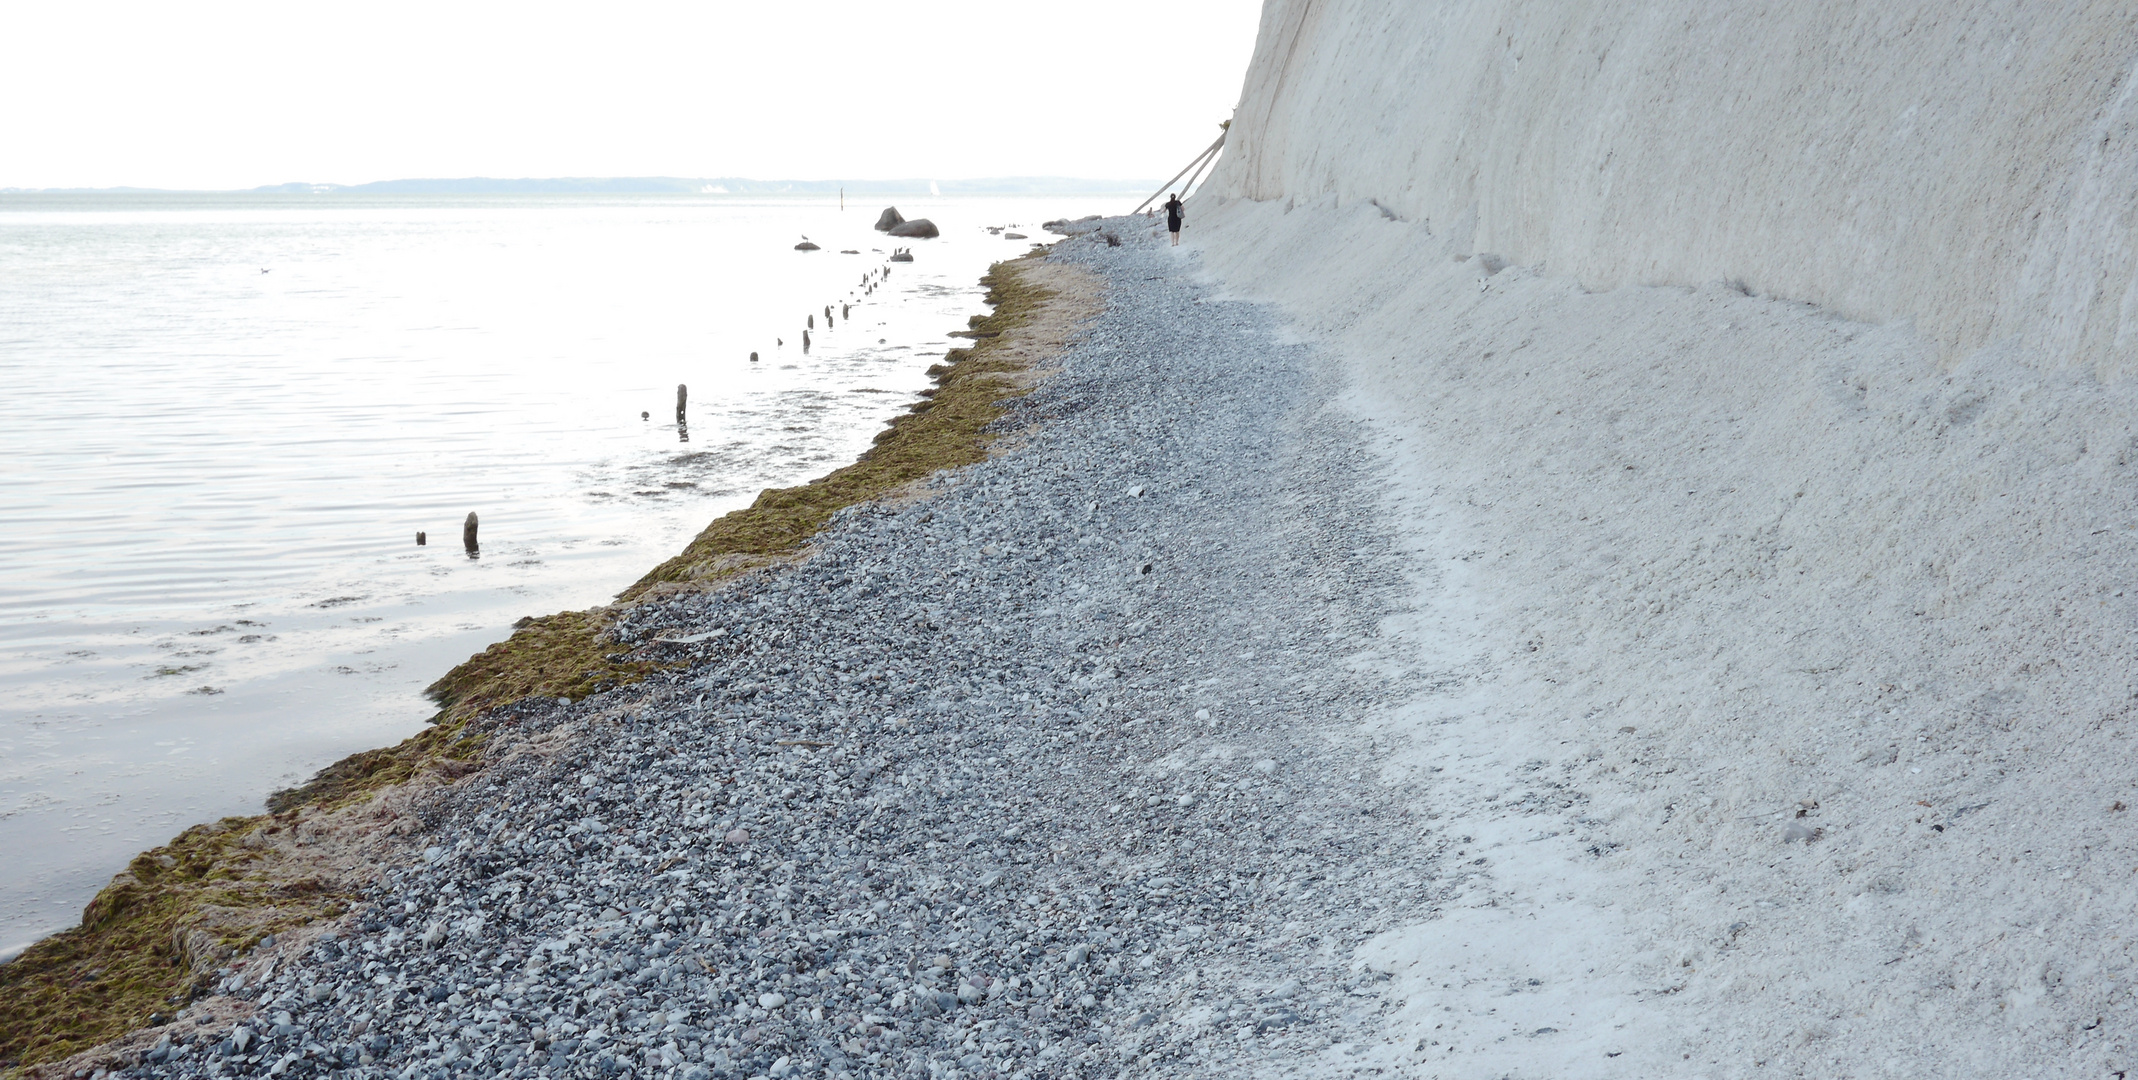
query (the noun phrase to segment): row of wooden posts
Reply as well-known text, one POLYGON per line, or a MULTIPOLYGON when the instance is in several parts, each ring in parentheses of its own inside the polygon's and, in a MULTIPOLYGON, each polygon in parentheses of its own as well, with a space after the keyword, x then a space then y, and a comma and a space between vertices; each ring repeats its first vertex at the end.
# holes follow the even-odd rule
MULTIPOLYGON (((462 537, 464 548, 471 557, 479 553, 478 531, 479 521, 477 513, 471 511, 464 520, 462 537)), ((687 425, 688 386, 680 383, 676 387, 675 417, 678 427, 687 425)), ((862 295, 870 295, 881 281, 889 276, 889 268, 885 267, 864 274, 858 287, 862 295)), ((815 327, 815 314, 805 316, 802 345, 805 354, 811 347, 811 332, 815 327)), ((851 302, 842 302, 836 306, 836 319, 851 320, 851 302)), ((834 327, 834 305, 826 304, 822 310, 827 329, 834 327)), ((427 532, 418 530, 415 541, 417 546, 427 546, 427 532)), ((753 351, 750 355, 750 362, 759 361, 759 354, 753 351)), ((642 420, 650 415, 642 412, 642 420)))
MULTIPOLYGON (((479 521, 477 513, 470 511, 463 524, 463 542, 465 550, 472 555, 479 551, 478 534, 479 521)), ((416 545, 427 546, 427 533, 420 530, 416 534, 416 545)))

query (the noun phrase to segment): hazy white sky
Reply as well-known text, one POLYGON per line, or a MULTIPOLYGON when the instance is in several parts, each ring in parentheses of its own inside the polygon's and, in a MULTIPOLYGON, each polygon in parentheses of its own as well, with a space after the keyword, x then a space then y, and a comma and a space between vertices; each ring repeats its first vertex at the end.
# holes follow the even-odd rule
POLYGON ((1164 178, 1209 143, 1236 102, 1259 16, 1260 0, 1068 0, 625 3, 559 5, 380 0, 352 3, 24 2, 9 5, 0 57, 0 187, 116 186, 235 188, 297 180, 351 183, 416 176, 742 176, 770 179, 1049 175, 1164 178))

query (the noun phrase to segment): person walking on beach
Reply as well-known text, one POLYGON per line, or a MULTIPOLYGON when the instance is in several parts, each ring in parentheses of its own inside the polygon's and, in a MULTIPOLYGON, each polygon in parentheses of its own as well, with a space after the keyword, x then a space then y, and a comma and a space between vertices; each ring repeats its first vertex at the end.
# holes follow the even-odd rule
POLYGON ((1180 241, 1180 235, 1183 219, 1184 206, 1177 193, 1170 196, 1164 205, 1167 215, 1167 225, 1171 238, 1171 244, 1176 247, 1180 241))

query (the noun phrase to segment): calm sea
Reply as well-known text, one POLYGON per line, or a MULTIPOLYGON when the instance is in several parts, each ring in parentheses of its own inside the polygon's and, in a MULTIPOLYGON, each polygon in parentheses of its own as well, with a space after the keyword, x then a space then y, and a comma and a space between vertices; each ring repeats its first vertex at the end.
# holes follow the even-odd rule
POLYGON ((726 510, 849 461, 928 383, 924 373, 981 305, 977 278, 990 262, 1028 249, 987 226, 1032 234, 1044 218, 1120 209, 1118 196, 933 199, 900 203, 944 229, 870 296, 856 288, 892 247, 872 226, 877 202, 731 196, 164 196, 0 196, 0 810, 0 955, 77 921, 82 904, 134 855, 194 823, 258 810, 264 796, 347 754, 410 736, 433 711, 420 690, 457 661, 507 635, 514 618, 604 602, 726 510), (461 521, 480 514, 480 558, 461 551, 461 521), (676 384, 689 385, 688 427, 674 422, 676 384), (851 319, 824 326, 824 305, 854 304, 851 319), (817 317, 812 350, 800 348, 808 315, 817 317), (806 234, 824 251, 791 250, 806 234))

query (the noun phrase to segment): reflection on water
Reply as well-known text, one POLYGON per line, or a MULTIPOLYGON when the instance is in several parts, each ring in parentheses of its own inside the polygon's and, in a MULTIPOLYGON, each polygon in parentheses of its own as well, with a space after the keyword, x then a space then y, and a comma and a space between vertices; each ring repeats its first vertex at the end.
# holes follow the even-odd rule
POLYGON ((831 200, 722 197, 0 197, 0 383, 9 389, 0 444, 0 744, 0 949, 74 922, 82 904, 127 858, 193 822, 257 810, 263 796, 348 753, 406 737, 432 712, 420 690, 452 664, 507 634, 516 617, 604 602, 726 510, 849 461, 926 383, 924 372, 978 305, 984 265, 1026 249, 983 228, 1105 208, 1077 198, 932 200, 923 208, 946 232, 888 278, 874 209, 840 212, 831 200), (817 236, 825 251, 793 252, 795 233, 817 236))

